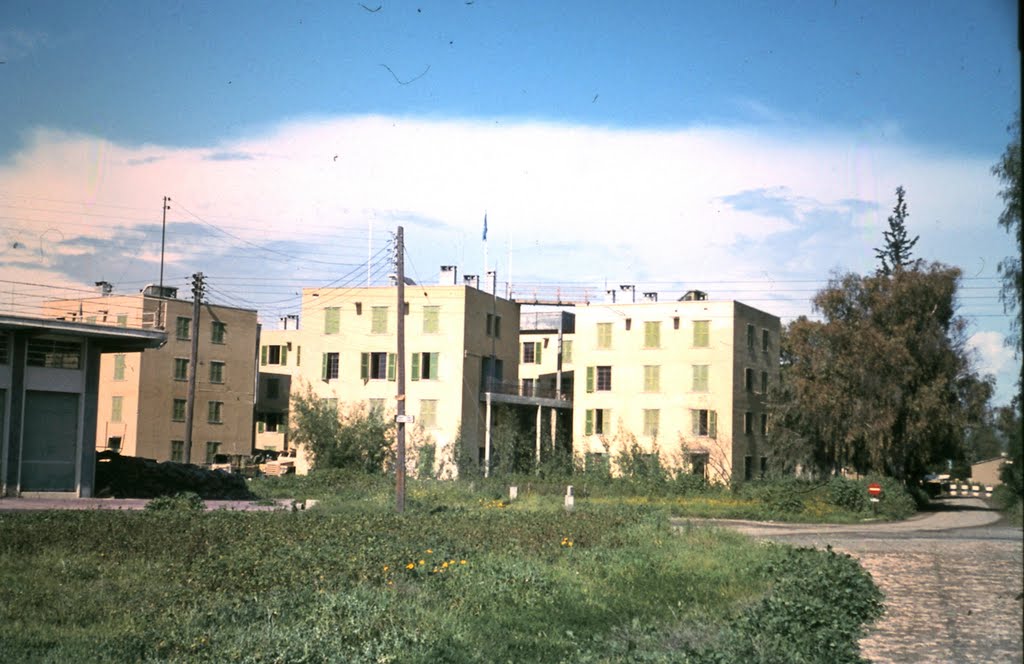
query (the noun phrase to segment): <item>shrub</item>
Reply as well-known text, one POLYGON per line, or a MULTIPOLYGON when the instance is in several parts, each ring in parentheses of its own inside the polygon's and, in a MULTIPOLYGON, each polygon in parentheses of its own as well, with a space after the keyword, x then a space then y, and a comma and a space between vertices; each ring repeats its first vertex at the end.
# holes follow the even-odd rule
POLYGON ((828 490, 829 502, 834 505, 853 512, 867 511, 870 507, 870 503, 865 484, 861 482, 837 476, 832 478, 827 485, 828 490))
POLYGON ((197 494, 193 492, 183 492, 173 496, 164 496, 156 498, 148 502, 145 507, 145 511, 169 511, 184 512, 205 511, 205 504, 202 498, 197 494))
POLYGON ((387 420, 381 410, 368 408, 361 404, 354 404, 340 413, 330 401, 318 397, 308 387, 306 393, 293 393, 290 417, 291 427, 290 434, 294 443, 307 446, 317 468, 343 468, 356 469, 368 473, 383 473, 387 463, 390 459, 394 425, 392 421, 387 420))

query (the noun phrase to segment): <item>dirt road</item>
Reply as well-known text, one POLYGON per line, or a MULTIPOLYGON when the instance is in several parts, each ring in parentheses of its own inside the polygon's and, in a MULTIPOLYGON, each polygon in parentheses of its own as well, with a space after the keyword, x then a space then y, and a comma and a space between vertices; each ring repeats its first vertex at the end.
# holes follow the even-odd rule
POLYGON ((716 520, 694 520, 690 523, 734 529, 756 538, 822 548, 828 545, 857 557, 885 593, 886 613, 861 643, 864 656, 876 662, 1021 662, 1024 655, 1022 609, 1022 529, 1001 525, 999 515, 979 499, 952 499, 938 502, 935 510, 906 521, 868 525, 808 525, 716 520))

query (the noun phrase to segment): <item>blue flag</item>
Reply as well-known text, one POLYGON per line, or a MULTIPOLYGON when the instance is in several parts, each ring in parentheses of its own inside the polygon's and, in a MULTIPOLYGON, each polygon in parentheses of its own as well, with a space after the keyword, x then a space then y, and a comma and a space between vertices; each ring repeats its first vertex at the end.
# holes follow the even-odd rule
POLYGON ((487 214, 485 213, 484 221, 483 226, 483 232, 482 237, 483 241, 487 241, 487 214))

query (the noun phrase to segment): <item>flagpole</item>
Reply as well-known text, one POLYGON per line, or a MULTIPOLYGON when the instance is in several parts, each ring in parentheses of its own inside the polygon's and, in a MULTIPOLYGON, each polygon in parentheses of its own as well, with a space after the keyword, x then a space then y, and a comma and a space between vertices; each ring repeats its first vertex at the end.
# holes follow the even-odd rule
POLYGON ((483 271, 482 278, 486 290, 486 282, 488 271, 488 255, 487 232, 488 231, 487 224, 487 214, 485 210, 482 240, 483 238, 483 248, 484 252, 483 257, 483 271))

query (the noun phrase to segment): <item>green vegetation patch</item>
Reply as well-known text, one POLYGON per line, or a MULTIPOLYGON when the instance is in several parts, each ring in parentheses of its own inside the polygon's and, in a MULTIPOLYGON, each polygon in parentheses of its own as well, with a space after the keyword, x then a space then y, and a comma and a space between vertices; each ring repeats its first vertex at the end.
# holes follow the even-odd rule
POLYGON ((49 512, 0 515, 0 650, 7 661, 474 662, 752 661, 750 652, 779 661, 856 661, 856 638, 866 621, 877 617, 880 595, 862 569, 847 556, 754 543, 734 534, 705 529, 671 530, 664 511, 643 507, 589 506, 568 514, 560 510, 504 508, 499 501, 478 507, 394 514, 382 510, 249 513, 169 509, 144 512, 49 512))

